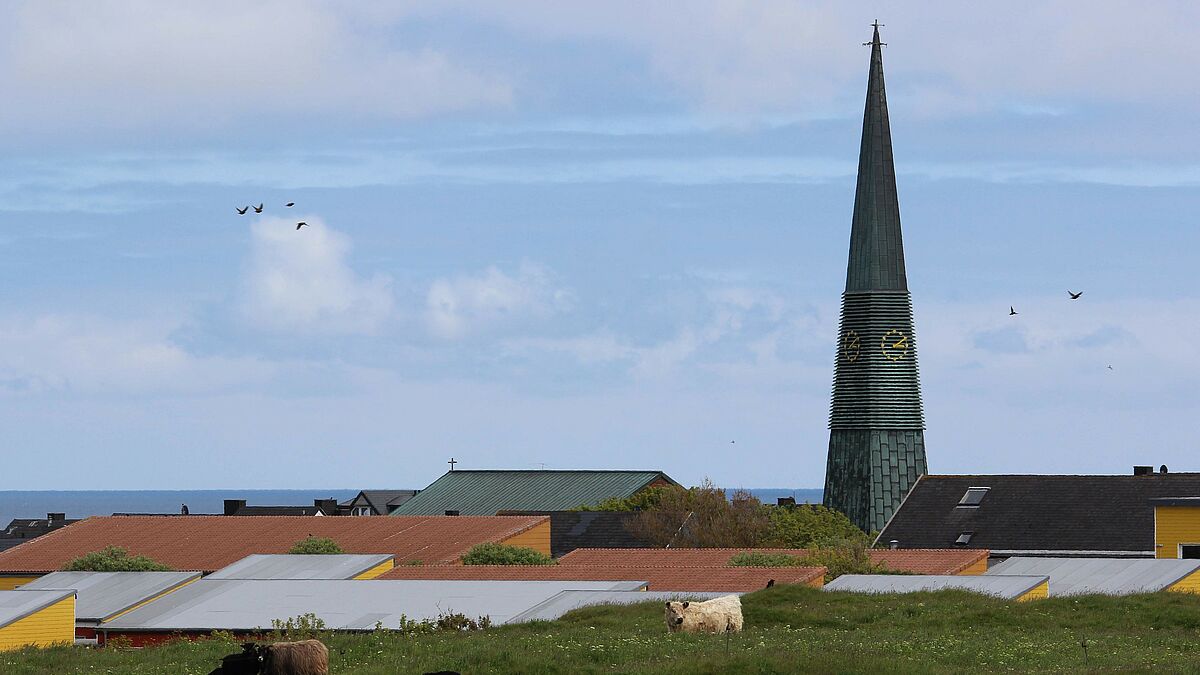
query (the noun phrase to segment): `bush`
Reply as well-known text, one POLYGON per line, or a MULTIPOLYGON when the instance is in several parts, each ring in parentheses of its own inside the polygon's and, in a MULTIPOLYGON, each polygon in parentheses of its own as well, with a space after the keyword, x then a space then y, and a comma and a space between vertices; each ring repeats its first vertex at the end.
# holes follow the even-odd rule
POLYGON ((66 571, 83 571, 104 572, 127 571, 171 571, 170 567, 143 555, 129 555, 128 549, 110 545, 98 551, 91 552, 78 557, 67 563, 62 569, 66 571))
POLYGON ((582 505, 570 510, 577 511, 613 511, 624 512, 650 510, 657 507, 660 503, 665 492, 669 488, 663 487, 651 487, 642 490, 626 498, 610 498, 593 505, 582 505))
POLYGON ((326 628, 324 621, 314 613, 310 612, 283 620, 279 619, 272 619, 272 630, 270 634, 270 639, 275 642, 284 641, 297 641, 318 638, 326 628))
POLYGON ((483 543, 473 547, 460 559, 464 565, 554 565, 558 562, 547 555, 530 548, 494 543, 483 543))
POLYGON ((869 543, 868 535, 856 527, 844 514, 839 511, 814 504, 799 504, 801 505, 774 507, 769 509, 770 528, 762 545, 767 547, 788 548, 806 548, 846 541, 860 541, 865 545, 869 543))
POLYGON ((304 539, 295 543, 288 552, 290 554, 343 554, 344 550, 332 539, 323 537, 314 537, 310 535, 304 539))
POLYGON ((491 620, 489 615, 480 616, 476 619, 472 619, 461 613, 442 612, 435 620, 425 619, 419 621, 409 618, 405 615, 401 615, 399 625, 399 632, 403 635, 411 635, 424 634, 442 631, 465 632, 486 630, 491 627, 491 620))
POLYGON ((871 560, 867 546, 860 540, 846 540, 829 545, 818 546, 810 549, 807 555, 800 559, 799 565, 816 567, 823 566, 827 568, 825 579, 826 583, 844 574, 908 574, 908 572, 892 570, 882 563, 877 563, 871 560))
POLYGON ((745 491, 737 491, 728 500, 725 491, 706 478, 702 485, 688 489, 677 487, 663 488, 657 504, 652 509, 640 511, 629 525, 630 532, 636 537, 655 547, 693 548, 706 547, 757 547, 770 528, 767 511, 758 500, 745 491))
POLYGON ((746 551, 738 553, 731 557, 727 564, 729 566, 768 567, 778 567, 801 566, 801 559, 797 556, 781 553, 751 552, 746 551))

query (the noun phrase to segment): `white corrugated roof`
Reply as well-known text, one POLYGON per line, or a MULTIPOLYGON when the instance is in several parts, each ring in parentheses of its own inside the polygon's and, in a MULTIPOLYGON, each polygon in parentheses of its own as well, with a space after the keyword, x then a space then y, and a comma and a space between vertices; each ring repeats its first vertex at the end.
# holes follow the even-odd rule
POLYGON ((100 621, 171 589, 201 577, 200 572, 81 572, 64 571, 48 574, 20 587, 24 590, 70 589, 77 593, 76 621, 100 621))
POLYGON ((488 615, 496 625, 507 621, 564 590, 636 590, 645 586, 645 581, 498 581, 358 580, 213 580, 205 578, 102 625, 109 630, 170 631, 246 630, 271 629, 273 620, 283 620, 310 613, 320 618, 328 629, 369 630, 380 624, 385 628, 398 628, 401 614, 412 620, 433 619, 444 613, 462 613, 471 618, 488 615))
POLYGON ((1161 591, 1200 569, 1200 560, 1160 559, 1060 558, 1014 557, 994 566, 985 574, 990 575, 1022 574, 1045 575, 1049 577, 1049 595, 1056 596, 1094 594, 1123 595, 1161 591))
POLYGON ((12 590, 10 591, 0 591, 0 627, 13 623, 72 595, 74 591, 54 590, 12 590))
POLYGON ((1048 576, 1026 575, 842 575, 824 586, 825 591, 842 591, 864 593, 904 593, 958 589, 1009 599, 1017 598, 1047 580, 1048 576))
POLYGON ((240 560, 209 575, 206 579, 325 579, 329 580, 350 579, 393 558, 392 554, 254 554, 240 560))

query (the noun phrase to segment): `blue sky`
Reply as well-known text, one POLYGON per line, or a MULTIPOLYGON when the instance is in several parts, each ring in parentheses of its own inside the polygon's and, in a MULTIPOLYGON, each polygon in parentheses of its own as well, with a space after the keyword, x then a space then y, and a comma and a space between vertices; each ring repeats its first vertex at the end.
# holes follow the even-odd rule
POLYGON ((723 486, 822 486, 838 304, 844 276, 872 19, 880 17, 909 276, 914 301, 932 472, 1126 472, 1133 463, 1192 470, 1200 306, 1195 280, 1200 184, 1195 6, 1183 3, 1017 3, 977 12, 965 4, 696 2, 682 15, 675 3, 512 2, 499 3, 147 2, 9 2, 0 15, 0 306, 0 488, 423 487, 455 456, 463 468, 660 468, 686 483, 709 477, 723 486), (239 217, 232 208, 262 201, 265 214, 239 217))

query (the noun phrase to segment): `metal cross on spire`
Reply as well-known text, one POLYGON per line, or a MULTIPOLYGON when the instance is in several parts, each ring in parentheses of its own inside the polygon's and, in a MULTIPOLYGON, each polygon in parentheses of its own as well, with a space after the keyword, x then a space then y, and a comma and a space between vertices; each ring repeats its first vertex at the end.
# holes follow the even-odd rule
POLYGON ((447 462, 450 466, 450 471, 453 472, 455 464, 458 463, 453 457, 447 462))
POLYGON ((885 24, 880 24, 877 18, 872 25, 874 29, 874 35, 872 41, 868 42, 862 43, 863 46, 871 46, 878 44, 885 47, 887 43, 883 43, 878 41, 879 38, 878 31, 879 28, 885 26, 885 24))

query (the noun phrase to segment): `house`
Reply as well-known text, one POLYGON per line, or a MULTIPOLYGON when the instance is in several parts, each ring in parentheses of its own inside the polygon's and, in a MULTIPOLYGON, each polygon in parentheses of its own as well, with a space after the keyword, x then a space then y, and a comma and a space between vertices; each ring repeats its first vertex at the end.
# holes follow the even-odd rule
MULTIPOLYGON (((77 522, 77 519, 67 519, 64 513, 49 513, 46 519, 13 519, 5 529, 0 532, 0 551, 4 551, 37 537, 70 524, 77 522)), ((1 585, 0 590, 5 590, 1 585)))
POLYGON ((247 500, 231 499, 224 499, 224 515, 229 516, 333 516, 342 515, 342 510, 336 499, 315 499, 312 506, 298 505, 275 505, 247 506, 247 500))
POLYGON ((928 475, 921 477, 879 535, 876 543, 902 548, 969 548, 990 550, 993 561, 1011 557, 1155 557, 1160 548, 1156 546, 1154 498, 1200 496, 1200 473, 1177 473, 1155 472, 1149 467, 1136 467, 1133 475, 928 475))
MULTIPOLYGON (((559 566, 614 567, 670 567, 677 568, 726 566, 734 555, 745 552, 791 555, 801 559, 809 552, 804 549, 721 548, 643 549, 586 549, 580 548, 562 557, 559 566)), ((987 550, 942 549, 938 550, 903 550, 871 549, 867 551, 873 562, 881 563, 893 570, 926 575, 978 575, 985 571, 988 558, 987 550)))
POLYGON ((123 614, 128 611, 199 580, 202 575, 198 572, 89 572, 59 571, 44 576, 22 586, 21 591, 47 590, 70 591, 75 594, 75 637, 94 638, 96 627, 123 614))
POLYGON ((393 510, 393 515, 494 515, 502 511, 564 511, 614 498, 627 498, 647 488, 679 484, 661 471, 569 470, 452 470, 393 510))
POLYGON ((988 570, 987 575, 1043 575, 1049 577, 1049 593, 1050 597, 1099 594, 1110 595, 1128 595, 1163 591, 1200 593, 1200 560, 1117 558, 1019 558, 1013 557, 997 564, 988 570))
POLYGON ((361 490, 355 498, 341 504, 342 510, 349 515, 365 516, 390 515, 402 504, 417 494, 420 490, 361 490))
POLYGON ((1161 497, 1149 500, 1154 511, 1154 554, 1156 558, 1200 559, 1200 497, 1161 497))
POLYGON ((650 592, 751 592, 767 588, 769 581, 778 584, 799 584, 820 588, 824 582, 826 567, 764 567, 631 565, 625 566, 591 565, 524 565, 399 566, 382 575, 380 579, 443 580, 522 580, 526 581, 611 580, 638 580, 645 583, 650 592))
POLYGON ((67 590, 20 591, 0 591, 0 652, 28 647, 42 647, 73 643, 75 634, 75 592, 67 590))
POLYGON ((310 614, 321 620, 327 630, 361 632, 399 628, 401 620, 432 620, 447 613, 461 613, 472 619, 487 616, 494 625, 507 624, 526 611, 567 590, 638 591, 646 585, 642 582, 584 581, 447 581, 317 580, 216 580, 204 579, 105 623, 101 631, 103 639, 122 637, 135 647, 167 641, 177 637, 198 637, 219 629, 247 637, 271 630, 273 622, 310 614))
POLYGON ((549 554, 549 522, 546 516, 429 517, 421 516, 396 516, 385 518, 337 518, 290 516, 200 516, 178 517, 150 516, 91 517, 0 554, 0 579, 7 577, 9 583, 24 583, 61 568, 75 557, 112 545, 123 547, 133 554, 145 555, 176 570, 214 572, 253 554, 285 553, 297 542, 309 536, 331 538, 348 554, 389 554, 400 564, 418 562, 426 564, 454 563, 475 544, 490 542, 524 546, 549 554))
POLYGON ((254 579, 327 580, 374 579, 394 567, 394 557, 390 554, 255 554, 242 559, 207 576, 206 579, 254 579))
POLYGON ((551 520, 551 556, 558 558, 580 548, 642 548, 650 546, 649 542, 637 536, 631 528, 632 523, 637 518, 638 512, 594 511, 501 511, 496 515, 547 515, 551 520))
POLYGON ((850 574, 840 576, 824 586, 824 590, 834 592, 869 593, 899 593, 932 592, 946 590, 962 590, 1010 600, 1027 601, 1047 598, 1049 577, 1045 576, 1013 575, 862 575, 850 574))

